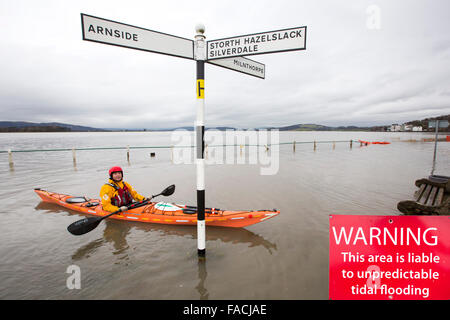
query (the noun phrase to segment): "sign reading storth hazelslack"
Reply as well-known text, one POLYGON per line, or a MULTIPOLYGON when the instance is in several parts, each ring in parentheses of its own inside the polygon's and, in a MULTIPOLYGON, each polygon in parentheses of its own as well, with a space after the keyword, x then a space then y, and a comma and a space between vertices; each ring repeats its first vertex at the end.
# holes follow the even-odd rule
POLYGON ((271 53, 306 49, 306 26, 294 28, 260 33, 256 34, 240 36, 215 40, 207 41, 207 60, 226 58, 240 56, 244 56, 271 53))
POLYGON ((440 299, 450 299, 450 225, 450 217, 442 216, 372 216, 350 215, 330 215, 329 246, 329 298, 333 300, 345 299, 370 300, 398 299, 403 300, 417 299, 421 300, 440 299))

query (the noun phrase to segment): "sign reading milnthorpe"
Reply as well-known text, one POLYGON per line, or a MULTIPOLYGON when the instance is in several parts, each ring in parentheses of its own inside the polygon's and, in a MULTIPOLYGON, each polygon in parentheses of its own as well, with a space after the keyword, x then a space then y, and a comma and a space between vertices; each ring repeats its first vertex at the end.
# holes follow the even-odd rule
POLYGON ((239 36, 235 37, 221 39, 217 40, 207 41, 207 60, 244 56, 280 52, 306 49, 306 26, 294 28, 260 33, 256 34, 239 36))
POLYGON ((253 76, 260 78, 265 79, 265 65, 256 61, 243 57, 234 57, 232 58, 228 58, 211 60, 207 61, 208 63, 220 66, 229 69, 247 74, 253 76))
POLYGON ((130 25, 88 15, 81 13, 83 40, 91 41, 134 49, 164 54, 189 59, 194 59, 194 45, 192 40, 179 37, 130 25))

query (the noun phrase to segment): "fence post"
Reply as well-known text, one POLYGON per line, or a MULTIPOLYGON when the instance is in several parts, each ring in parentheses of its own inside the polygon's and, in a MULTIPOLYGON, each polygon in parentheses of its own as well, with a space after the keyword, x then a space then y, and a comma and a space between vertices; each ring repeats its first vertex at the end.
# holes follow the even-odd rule
POLYGON ((13 160, 12 153, 11 149, 8 149, 8 154, 9 162, 10 166, 13 165, 13 160))
POLYGON ((76 165, 76 152, 75 148, 72 148, 72 152, 73 160, 74 165, 76 165))

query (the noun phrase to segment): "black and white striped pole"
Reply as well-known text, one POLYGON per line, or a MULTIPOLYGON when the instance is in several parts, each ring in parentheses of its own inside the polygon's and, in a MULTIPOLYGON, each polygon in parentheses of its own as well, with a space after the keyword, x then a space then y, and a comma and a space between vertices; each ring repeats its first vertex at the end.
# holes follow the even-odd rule
POLYGON ((206 58, 206 46, 204 33, 206 28, 201 24, 196 25, 195 43, 194 52, 197 68, 196 84, 197 118, 195 126, 196 130, 196 157, 197 179, 197 226, 198 256, 200 257, 204 257, 206 252, 205 207, 205 170, 204 147, 204 124, 205 106, 204 97, 205 93, 204 74, 204 65, 206 58))

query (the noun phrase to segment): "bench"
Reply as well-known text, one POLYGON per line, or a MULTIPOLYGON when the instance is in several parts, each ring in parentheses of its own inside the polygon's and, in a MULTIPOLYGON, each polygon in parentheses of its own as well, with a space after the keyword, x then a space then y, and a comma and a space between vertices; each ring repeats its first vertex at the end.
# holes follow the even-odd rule
POLYGON ((419 189, 414 193, 413 200, 402 201, 397 204, 397 209, 405 214, 412 215, 450 215, 450 201, 449 197, 450 189, 450 177, 442 176, 430 176, 427 178, 416 180, 415 184, 419 189))

